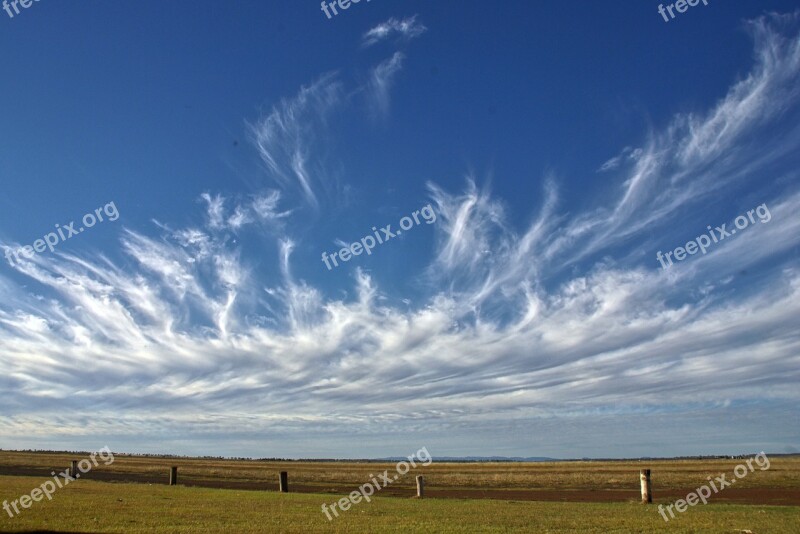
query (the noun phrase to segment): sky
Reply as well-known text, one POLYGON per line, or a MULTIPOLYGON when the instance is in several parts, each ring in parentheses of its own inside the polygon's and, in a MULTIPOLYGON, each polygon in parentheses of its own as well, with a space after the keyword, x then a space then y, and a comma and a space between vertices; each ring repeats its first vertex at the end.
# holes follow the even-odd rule
POLYGON ((326 15, 317 1, 41 2, 0 12, 0 129, 0 448, 78 450, 285 458, 364 458, 406 456, 425 446, 433 456, 623 457, 800 452, 800 179, 800 3, 786 0, 712 0, 663 17, 656 1, 578 2, 362 1, 326 15))

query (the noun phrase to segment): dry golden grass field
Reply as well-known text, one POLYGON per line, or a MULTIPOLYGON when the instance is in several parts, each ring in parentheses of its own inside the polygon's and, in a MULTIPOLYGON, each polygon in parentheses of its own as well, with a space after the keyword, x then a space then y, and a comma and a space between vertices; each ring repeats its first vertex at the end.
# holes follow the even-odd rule
MULTIPOLYGON (((2 531, 31 531, 38 529, 67 532, 209 532, 225 529, 244 532, 745 532, 800 532, 800 457, 772 457, 769 470, 756 470, 711 498, 708 505, 691 508, 667 524, 658 516, 657 505, 672 503, 706 482, 707 477, 731 472, 742 460, 679 460, 518 463, 437 463, 418 467, 378 492, 370 504, 362 502, 329 523, 319 509, 323 503, 332 503, 385 470, 394 471, 394 463, 323 462, 153 458, 115 455, 113 464, 99 466, 53 495, 53 500, 38 502, 12 519, 5 514, 0 525, 2 531), (638 472, 645 467, 652 469, 654 504, 646 507, 639 502, 638 472), (423 500, 415 499, 414 475, 424 475, 427 489, 423 500), (288 471, 290 494, 278 494, 278 472, 288 471), (179 466, 178 487, 167 486, 169 466, 179 466)), ((48 479, 51 471, 67 469, 71 460, 85 458, 85 454, 1 452, 0 457, 0 499, 17 499, 48 479)))

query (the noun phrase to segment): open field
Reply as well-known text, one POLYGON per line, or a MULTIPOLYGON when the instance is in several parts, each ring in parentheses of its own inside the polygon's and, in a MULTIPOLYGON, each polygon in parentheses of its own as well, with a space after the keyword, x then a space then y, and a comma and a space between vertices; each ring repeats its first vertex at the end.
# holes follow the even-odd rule
MULTIPOLYGON (((409 497, 414 495, 414 475, 425 475, 428 497, 487 498, 521 500, 621 502, 639 499, 638 471, 642 468, 652 468, 653 486, 656 502, 673 501, 705 483, 707 477, 731 472, 742 460, 654 460, 645 462, 633 461, 516 463, 433 463, 428 466, 419 466, 381 492, 381 496, 409 497)), ((292 492, 344 494, 386 469, 393 471, 393 463, 315 462, 284 462, 233 460, 152 458, 115 455, 115 461, 107 467, 101 463, 86 476, 95 480, 160 484, 167 482, 169 465, 179 466, 180 485, 230 489, 277 490, 277 472, 289 471, 289 483, 292 492)), ((732 487, 712 497, 716 502, 734 502, 746 504, 775 504, 800 506, 800 457, 775 457, 766 471, 755 470, 732 487)), ((61 471, 70 465, 70 460, 86 457, 80 454, 0 452, 0 475, 47 476, 54 470, 61 471)))
MULTIPOLYGON (((514 532, 656 533, 660 532, 728 534, 749 530, 757 534, 786 534, 800 529, 800 507, 711 504, 694 508, 665 524, 654 507, 631 503, 568 503, 483 500, 374 498, 371 503, 360 503, 330 523, 320 511, 321 504, 335 499, 333 495, 280 493, 82 481, 59 490, 50 501, 37 503, 16 518, 0 518, 0 529, 9 533, 42 529, 64 532, 237 532, 307 533, 312 532, 417 532, 421 533, 514 532)), ((24 477, 1 477, 0 482, 0 499, 11 499, 28 492, 43 479, 24 477)))
MULTIPOLYGON (((706 477, 729 473, 743 460, 721 460, 512 463, 435 463, 418 467, 380 491, 370 503, 360 503, 329 524, 320 506, 337 500, 385 469, 394 471, 393 463, 236 461, 230 460, 150 458, 116 455, 113 464, 96 466, 85 478, 55 492, 52 501, 39 502, 12 519, 3 513, 0 531, 43 529, 74 532, 187 532, 228 530, 238 532, 683 532, 733 533, 749 530, 755 533, 800 532, 800 457, 772 457, 769 470, 756 470, 715 496, 708 505, 694 507, 665 524, 655 506, 639 505, 638 470, 643 467, 652 468, 655 505, 671 503, 706 482, 706 477), (413 484, 416 473, 426 476, 426 499, 415 500, 413 484), (277 493, 277 472, 288 471, 291 494, 277 493), (166 487, 168 466, 179 465, 179 487, 166 487)), ((86 457, 81 454, 1 452, 0 457, 0 500, 15 500, 48 479, 52 470, 64 471, 71 460, 86 457)))

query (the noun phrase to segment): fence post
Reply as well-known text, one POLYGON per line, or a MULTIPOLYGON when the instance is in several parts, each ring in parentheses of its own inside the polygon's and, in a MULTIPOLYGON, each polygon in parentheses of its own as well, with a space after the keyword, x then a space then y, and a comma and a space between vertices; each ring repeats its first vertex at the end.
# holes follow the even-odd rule
POLYGON ((78 461, 76 460, 72 460, 71 463, 70 472, 70 476, 74 478, 79 478, 78 471, 78 461))
POLYGON ((279 491, 282 493, 289 493, 288 486, 288 472, 281 470, 279 480, 279 491))
POLYGON ((417 475, 416 477, 417 493, 417 497, 419 498, 423 498, 424 494, 424 479, 422 475, 417 475))
POLYGON ((647 504, 652 503, 651 480, 651 469, 641 469, 640 472, 640 480, 642 500, 642 504, 647 504))
POLYGON ((177 477, 178 467, 176 466, 172 466, 171 468, 170 466, 169 485, 172 486, 177 485, 177 477))

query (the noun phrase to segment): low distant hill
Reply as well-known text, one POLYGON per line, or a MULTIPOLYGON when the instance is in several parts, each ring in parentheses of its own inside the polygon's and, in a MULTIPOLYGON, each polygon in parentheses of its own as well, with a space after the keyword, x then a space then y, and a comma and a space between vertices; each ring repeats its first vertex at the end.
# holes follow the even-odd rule
MULTIPOLYGON (((449 456, 434 456, 433 459, 436 462, 546 462, 559 461, 558 459, 546 457, 514 457, 492 456, 485 457, 481 456, 451 457, 449 456)), ((399 457, 380 458, 376 461, 396 461, 407 460, 407 458, 399 457)))

